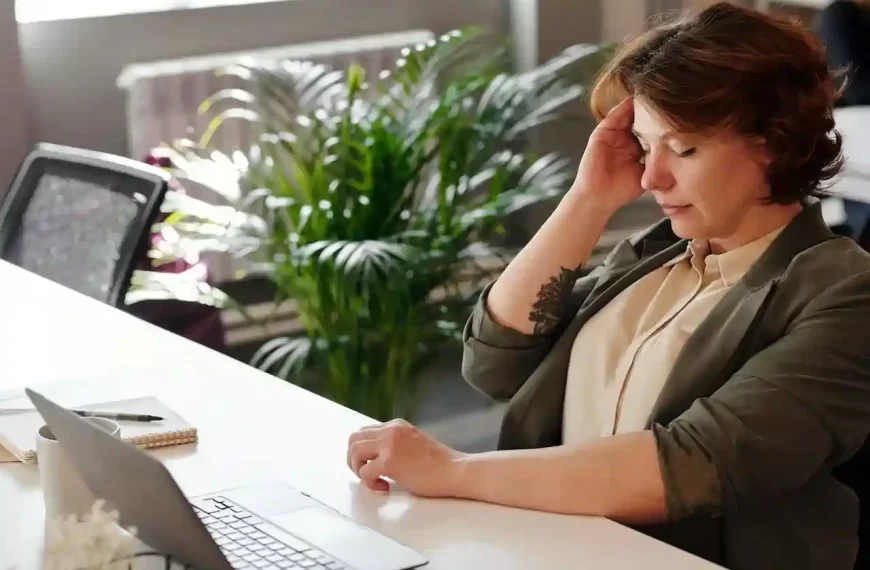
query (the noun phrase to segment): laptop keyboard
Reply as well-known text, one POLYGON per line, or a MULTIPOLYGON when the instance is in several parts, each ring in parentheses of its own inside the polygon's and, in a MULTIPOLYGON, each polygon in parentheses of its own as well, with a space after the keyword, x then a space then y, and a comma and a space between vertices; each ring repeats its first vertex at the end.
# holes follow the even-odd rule
POLYGON ((265 522, 236 504, 220 496, 196 500, 192 505, 202 521, 234 569, 329 570, 350 570, 346 566, 300 540, 288 540, 283 532, 281 541, 269 535, 269 529, 265 522))

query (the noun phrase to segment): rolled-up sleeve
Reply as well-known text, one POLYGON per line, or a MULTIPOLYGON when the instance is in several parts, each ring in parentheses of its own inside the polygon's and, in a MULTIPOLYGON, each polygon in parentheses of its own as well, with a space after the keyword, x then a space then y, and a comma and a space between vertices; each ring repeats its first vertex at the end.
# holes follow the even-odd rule
MULTIPOLYGON (((463 342, 462 375, 469 384, 496 400, 503 401, 510 399, 519 389, 540 364, 558 338, 560 327, 554 333, 529 335, 501 325, 492 318, 487 308, 487 297, 494 282, 484 288, 463 331, 463 342)), ((606 262, 578 280, 573 287, 571 298, 566 302, 564 319, 568 320, 590 293, 605 269, 606 262)))
POLYGON ((870 293, 870 276, 861 274, 828 290, 810 305, 784 336, 753 357, 711 397, 697 400, 686 412, 667 425, 653 425, 670 518, 674 520, 700 513, 716 514, 757 498, 800 486, 822 468, 830 468, 853 457, 870 435, 870 293))
POLYGON ((469 384, 496 400, 506 400, 512 397, 543 359, 552 346, 553 340, 547 335, 527 335, 501 325, 491 317, 486 307, 487 296, 492 283, 484 289, 470 318, 466 324, 463 335, 464 346, 463 350, 462 369, 463 376, 469 384))

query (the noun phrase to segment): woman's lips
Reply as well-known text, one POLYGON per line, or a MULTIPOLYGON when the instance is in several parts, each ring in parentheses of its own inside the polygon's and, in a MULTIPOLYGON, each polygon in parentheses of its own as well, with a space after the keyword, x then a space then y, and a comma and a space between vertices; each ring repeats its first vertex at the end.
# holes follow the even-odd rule
POLYGON ((686 212, 691 206, 662 205, 662 209, 665 215, 669 216, 673 216, 681 214, 686 212))

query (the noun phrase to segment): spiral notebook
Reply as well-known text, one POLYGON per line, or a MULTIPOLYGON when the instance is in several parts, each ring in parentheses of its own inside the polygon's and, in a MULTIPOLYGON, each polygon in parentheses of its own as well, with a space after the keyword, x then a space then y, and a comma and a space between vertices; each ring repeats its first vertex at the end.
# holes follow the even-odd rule
MULTIPOLYGON (((178 445, 196 442, 198 438, 198 429, 191 425, 176 412, 155 396, 142 397, 76 406, 76 409, 143 414, 149 414, 164 417, 163 421, 147 422, 118 421, 123 439, 143 449, 178 445)), ((35 439, 37 430, 44 424, 44 420, 35 409, 11 415, 0 415, 0 462, 11 462, 20 461, 26 463, 36 463, 35 439)))

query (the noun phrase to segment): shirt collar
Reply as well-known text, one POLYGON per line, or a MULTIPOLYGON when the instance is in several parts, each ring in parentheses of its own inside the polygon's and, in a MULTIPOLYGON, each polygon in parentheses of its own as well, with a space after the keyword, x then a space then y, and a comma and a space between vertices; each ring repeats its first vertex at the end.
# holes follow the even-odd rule
POLYGON ((704 257, 705 265, 714 259, 717 264, 723 281, 728 287, 736 284, 749 270, 767 248, 787 226, 783 225, 763 236, 736 249, 720 254, 710 254, 709 242, 705 239, 695 239, 690 241, 685 252, 665 264, 664 267, 670 267, 693 257, 704 257))

